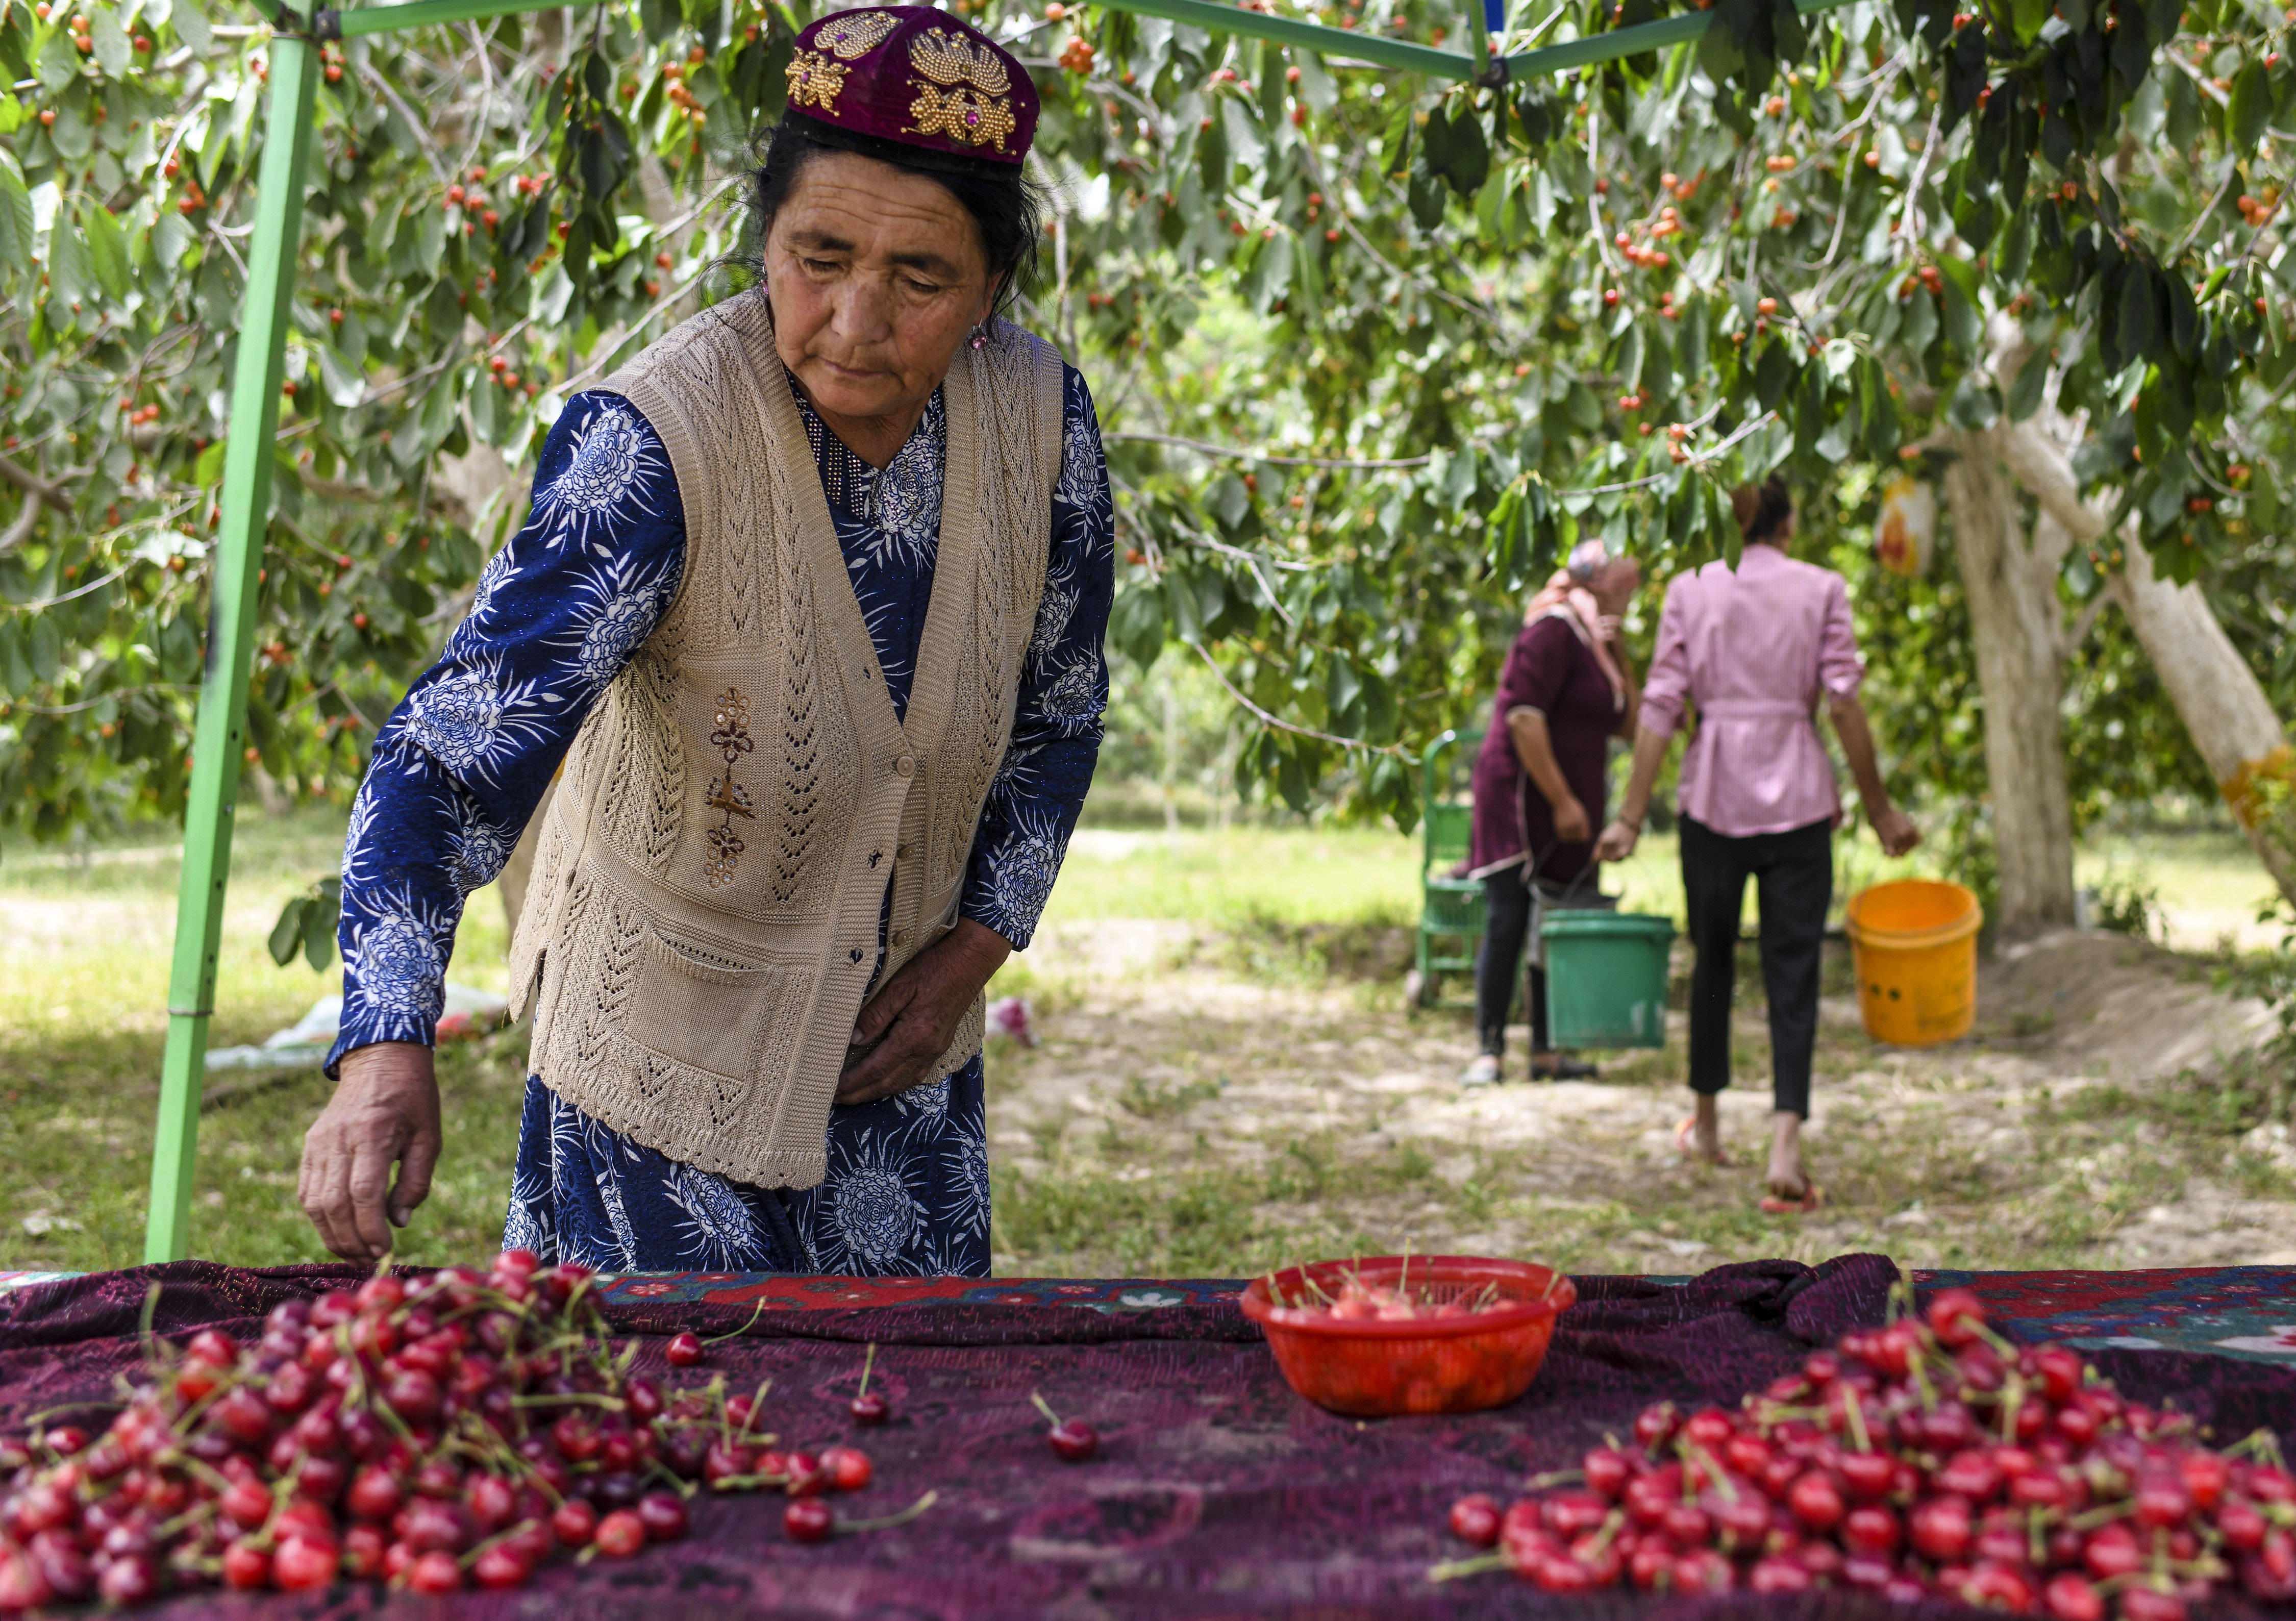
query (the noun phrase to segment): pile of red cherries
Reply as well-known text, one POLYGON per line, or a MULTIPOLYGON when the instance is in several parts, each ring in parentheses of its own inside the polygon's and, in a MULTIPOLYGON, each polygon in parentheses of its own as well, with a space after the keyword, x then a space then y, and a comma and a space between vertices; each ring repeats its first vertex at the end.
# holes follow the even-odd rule
MULTIPOLYGON (((106 1427, 97 1408, 90 1423, 57 1422, 0 1448, 0 1615, 95 1599, 123 1606, 193 1586, 312 1591, 348 1576, 429 1593, 519 1586, 560 1549, 578 1559, 622 1559, 686 1535, 693 1492, 777 1489, 791 1495, 784 1527, 796 1541, 820 1541, 838 1527, 822 1494, 866 1486, 873 1465, 856 1447, 784 1452, 760 1428, 759 1396, 726 1393, 723 1379, 674 1393, 631 1370, 636 1346, 607 1340, 587 1270, 510 1251, 485 1273, 457 1266, 409 1279, 379 1274, 357 1289, 277 1306, 251 1346, 211 1328, 176 1348, 158 1341, 106 1427)), ((853 1404, 857 1423, 882 1420, 883 1400, 865 1394, 853 1404)), ((677 1345, 679 1366, 702 1360, 700 1343, 677 1345)))
POLYGON ((1830 1586, 1866 1590, 1905 1603, 1939 1594, 1985 1608, 2066 1621, 2185 1621, 2188 1607, 2226 1592, 2274 1602, 2296 1599, 2296 1486, 2267 1430, 2222 1452, 2202 1444, 2188 1419, 2125 1399, 2065 1347, 2018 1349, 1992 1332, 1973 1294, 1947 1289, 1919 1316, 1848 1336, 1733 1412, 1710 1407, 1685 1416, 1664 1403, 1638 1415, 1632 1445, 1588 1452, 1572 1486, 1500 1507, 1487 1494, 1462 1498, 1450 1511, 1453 1533, 1495 1553, 1438 1568, 1444 1577, 1504 1567, 1552 1592, 1613 1587, 1795 1594, 1830 1586))

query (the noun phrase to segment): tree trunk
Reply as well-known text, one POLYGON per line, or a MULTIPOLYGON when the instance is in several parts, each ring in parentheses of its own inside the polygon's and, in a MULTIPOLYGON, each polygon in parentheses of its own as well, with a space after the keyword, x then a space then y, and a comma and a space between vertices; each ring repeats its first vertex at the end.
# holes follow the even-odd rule
POLYGON ((2198 750, 2283 896, 2296 903, 2296 757, 2259 682, 2232 644, 2197 585, 2165 582, 2153 572, 2148 553, 2131 536, 2123 568, 2111 577, 2111 589, 2160 676, 2198 750))
POLYGON ((2061 525, 2046 519, 2027 544, 2018 497, 1986 434, 1955 433, 1950 443, 1956 454, 1944 475, 1957 561, 1967 595, 1985 719, 1985 750, 1999 881, 1997 928, 2005 936, 2027 935, 2075 921, 2071 825, 2060 711, 2063 662, 2062 614, 2055 590, 2057 569, 2068 540, 2061 525))
MULTIPOLYGON (((2120 541, 2121 567, 2109 577, 2112 596, 2126 614, 2202 757, 2284 897, 2296 904, 2296 754, 2259 680, 2234 649, 2199 588, 2161 580, 2132 528, 2120 541)), ((2109 533, 2109 515, 2082 502, 2062 444, 2036 419, 2000 431, 2004 459, 2049 513, 2083 543, 2095 543, 2109 533)))

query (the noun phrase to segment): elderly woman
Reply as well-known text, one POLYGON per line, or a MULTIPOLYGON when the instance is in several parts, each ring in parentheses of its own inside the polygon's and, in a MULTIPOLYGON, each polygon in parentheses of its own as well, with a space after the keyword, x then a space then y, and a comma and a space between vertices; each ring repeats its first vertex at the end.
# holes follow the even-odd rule
POLYGON ((1036 244, 1037 209, 1020 168, 1037 121, 1037 94, 1019 61, 947 12, 904 6, 840 12, 804 29, 788 69, 790 102, 753 185, 760 284, 687 321, 561 414, 540 456, 528 524, 486 569, 470 614, 379 735, 346 847, 341 933, 345 975, 337 1093, 306 1139, 300 1199, 330 1249, 375 1258, 424 1197, 440 1143, 430 1039, 463 898, 494 878, 562 762, 510 961, 514 1000, 535 1021, 504 1245, 603 1268, 987 1273, 989 1224, 981 1054, 983 987, 1037 925, 1093 773, 1108 685, 1102 643, 1113 587, 1112 509, 1090 395, 1050 347, 998 318, 1036 244))
POLYGON ((1641 580, 1632 559, 1611 557, 1599 539, 1575 547, 1565 568, 1529 602, 1521 628, 1502 667, 1493 713, 1473 769, 1470 871, 1485 883, 1487 922, 1476 961, 1478 1052, 1460 1078, 1463 1085, 1487 1085, 1500 1079, 1505 1031, 1521 964, 1528 954, 1532 1078, 1589 1077, 1595 1067, 1550 1047, 1538 917, 1541 907, 1593 904, 1597 897, 1593 841, 1604 813, 1610 741, 1633 733, 1639 698, 1620 634, 1619 619, 1641 580))
POLYGON ((1867 718, 1857 695, 1864 675, 1841 575, 1789 556, 1795 513, 1782 478, 1733 495, 1745 544, 1736 569, 1710 562, 1669 582, 1644 697, 1628 786, 1597 847, 1602 860, 1623 860, 1634 851, 1660 766, 1688 705, 1700 718, 1682 770, 1679 790, 1680 857, 1690 938, 1695 951, 1689 1018, 1689 1079, 1696 1110, 1676 1134, 1684 1154, 1722 1165, 1718 1096, 1730 1083, 1731 1002, 1745 883, 1756 881, 1774 1076, 1773 1128, 1761 1209, 1770 1214, 1808 1213, 1823 1199, 1801 1162, 1800 1128, 1807 1118, 1819 1001, 1822 943, 1833 888, 1832 831, 1841 817, 1838 782, 1812 718, 1824 706, 1858 788, 1861 803, 1886 854, 1901 856, 1920 842, 1919 828, 1888 798, 1867 718))

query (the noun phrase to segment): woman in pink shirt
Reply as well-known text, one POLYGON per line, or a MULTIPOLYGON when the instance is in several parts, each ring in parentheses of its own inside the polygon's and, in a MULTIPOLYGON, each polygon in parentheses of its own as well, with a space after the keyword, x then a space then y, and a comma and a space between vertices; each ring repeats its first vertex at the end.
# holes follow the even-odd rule
POLYGON ((1601 835, 1598 860, 1621 861, 1635 848, 1660 766, 1688 704, 1699 714, 1679 782, 1680 849, 1690 936, 1695 953, 1689 1019, 1690 1078, 1697 1111, 1677 1134, 1686 1153, 1723 1164, 1716 1096, 1729 1084, 1729 1039, 1735 949, 1746 879, 1758 883, 1759 943, 1772 1037, 1775 1112, 1765 1210, 1814 1210, 1821 1196, 1802 1166, 1799 1131, 1807 1116, 1818 1006, 1820 953, 1833 884, 1831 836, 1841 809, 1832 764, 1815 729, 1815 709, 1824 703, 1873 827, 1889 855, 1901 855, 1920 842, 1917 826, 1890 802, 1876 764, 1872 733, 1857 695, 1863 674, 1841 575, 1787 556, 1795 522, 1784 481, 1775 476, 1759 489, 1739 489, 1733 503, 1747 544, 1736 571, 1713 562, 1670 581, 1643 699, 1631 775, 1617 817, 1601 835))

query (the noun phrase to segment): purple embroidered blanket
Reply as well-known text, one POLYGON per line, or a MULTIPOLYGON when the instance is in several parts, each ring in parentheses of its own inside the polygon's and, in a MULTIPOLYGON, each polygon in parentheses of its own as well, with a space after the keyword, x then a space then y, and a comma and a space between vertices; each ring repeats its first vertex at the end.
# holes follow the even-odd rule
MULTIPOLYGON (((784 1539, 772 1497, 697 1498, 694 1536, 621 1565, 554 1563, 521 1592, 425 1601, 347 1584, 313 1599, 191 1594, 147 1612, 162 1617, 442 1616, 459 1621, 721 1621, 734 1616, 885 1617, 914 1621, 1062 1617, 1156 1621, 1233 1617, 1395 1618, 1644 1613, 1656 1605, 1629 1594, 1566 1603, 1497 1573, 1437 1586, 1426 1570, 1459 1551, 1442 1529, 1447 1503, 1467 1490, 1513 1493, 1531 1473, 1564 1465, 1652 1399, 1731 1403, 1851 1327, 1880 1322, 1895 1268, 1881 1257, 1849 1255, 1813 1269, 1781 1260, 1724 1267, 1677 1286, 1590 1276, 1529 1395, 1506 1410, 1463 1417, 1358 1421, 1329 1415, 1292 1396, 1223 1282, 1094 1284, 1090 1299, 1000 1284, 1001 1298, 840 1302, 756 1310, 749 1302, 645 1296, 608 1301, 616 1331, 641 1335, 638 1362, 673 1385, 719 1371, 735 1385, 773 1379, 767 1409, 786 1444, 859 1440, 876 1460, 875 1483, 836 1505, 849 1516, 889 1514, 931 1488, 939 1502, 909 1525, 803 1548, 784 1539), (1104 1441, 1093 1462, 1064 1466, 1046 1447, 1029 1393, 1095 1424, 1104 1441), (660 1337, 682 1326, 725 1333, 750 1323, 746 1337, 715 1347, 709 1367, 679 1375, 662 1366, 660 1337), (856 1434, 844 1412, 868 1341, 878 1345, 873 1381, 895 1409, 884 1429, 856 1434)), ((352 1268, 242 1270, 184 1263, 42 1284, 0 1299, 0 1428, 63 1402, 101 1399, 135 1354, 135 1320, 152 1281, 162 1283, 155 1327, 172 1335, 210 1322, 244 1328, 278 1299, 340 1283, 352 1268)), ((2264 1421, 2296 1440, 2296 1371, 2178 1352, 2106 1348, 2097 1357, 2134 1396, 2175 1399, 2229 1435, 2264 1421)), ((1875 1621, 1905 1614, 1840 1592, 1787 1606, 1800 1617, 1875 1621)), ((1743 1598, 1665 1605, 1669 1617, 1777 1610, 1776 1603, 1743 1598)))

